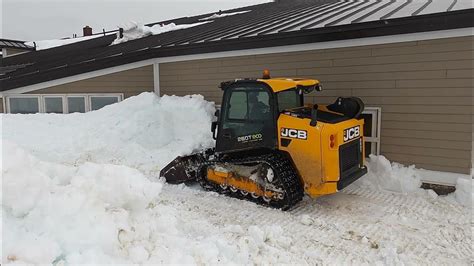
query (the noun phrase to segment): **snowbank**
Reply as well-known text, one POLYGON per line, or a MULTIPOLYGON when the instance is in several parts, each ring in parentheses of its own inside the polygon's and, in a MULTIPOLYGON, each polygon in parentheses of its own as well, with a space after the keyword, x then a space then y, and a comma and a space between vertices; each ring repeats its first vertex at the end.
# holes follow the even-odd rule
MULTIPOLYGON (((2 147, 4 154, 8 154, 3 164, 2 213, 3 236, 0 241, 3 263, 36 264, 57 264, 61 265, 78 264, 130 264, 134 263, 161 264, 211 264, 230 263, 247 264, 269 262, 291 263, 295 256, 288 249, 291 244, 291 237, 287 236, 280 226, 251 226, 247 230, 235 224, 225 224, 218 228, 204 219, 192 219, 200 210, 188 210, 188 214, 179 211, 173 204, 180 204, 179 200, 174 198, 172 203, 160 197, 162 186, 161 182, 152 182, 137 170, 123 166, 89 163, 71 166, 41 161, 15 144, 5 141, 2 147), (263 259, 261 253, 267 254, 267 259, 263 259), (184 220, 178 218, 184 214, 184 220)), ((192 194, 193 190, 182 186, 187 195, 192 194)), ((211 192, 205 196, 216 197, 211 192)))
POLYGON ((139 170, 148 176, 159 177, 159 170, 177 156, 187 154, 210 147, 214 145, 210 130, 210 125, 214 116, 214 105, 204 100, 202 96, 195 95, 186 97, 164 96, 160 98, 153 93, 144 93, 138 96, 130 98, 118 104, 107 106, 100 110, 83 114, 76 113, 67 115, 49 114, 20 115, 8 114, 0 115, 3 122, 2 138, 15 143, 32 154, 44 160, 73 166, 82 164, 86 162, 99 163, 107 163, 128 166, 139 170))
POLYGON ((87 258, 102 258, 112 262, 116 261, 115 256, 119 255, 120 249, 117 239, 120 230, 130 230, 134 224, 133 215, 145 214, 149 205, 161 190, 162 184, 150 181, 137 170, 123 166, 86 163, 75 167, 41 161, 12 143, 4 141, 2 147, 5 155, 2 168, 3 185, 2 189, 3 251, 2 262, 41 263, 51 263, 63 259, 78 257, 87 258))
POLYGON ((210 16, 205 18, 199 19, 201 21, 211 20, 220 18, 224 17, 237 15, 247 13, 251 11, 252 10, 247 10, 245 11, 236 12, 230 13, 222 13, 218 14, 216 13, 210 16))
POLYGON ((60 39, 50 40, 46 40, 34 41, 26 42, 25 44, 29 46, 34 47, 36 43, 36 50, 43 50, 61 46, 70 44, 83 41, 92 39, 104 36, 102 35, 94 35, 92 36, 81 37, 75 38, 60 39))
POLYGON ((190 24, 185 24, 177 25, 173 23, 168 24, 164 25, 157 24, 150 27, 136 22, 130 22, 122 26, 124 30, 123 34, 123 38, 119 38, 119 36, 113 41, 112 45, 123 43, 128 41, 141 38, 152 35, 156 35, 171 31, 179 30, 193 27, 205 24, 212 21, 205 21, 207 22, 202 22, 190 24))
POLYGON ((162 187, 162 180, 156 180, 162 167, 175 157, 213 146, 209 125, 213 119, 214 105, 204 100, 202 96, 175 97, 167 96, 159 98, 152 93, 143 94, 90 113, 62 115, 50 114, 18 115, 2 114, 2 219, 3 223, 2 262, 31 263, 139 263, 145 261, 159 263, 182 263, 217 262, 216 256, 226 244, 215 246, 217 239, 199 240, 191 239, 178 229, 176 210, 160 202, 159 194, 162 187))
POLYGON ((378 156, 370 155, 370 158, 367 160, 368 174, 364 177, 360 179, 360 183, 366 186, 378 189, 382 189, 395 192, 406 193, 417 191, 421 185, 421 177, 417 172, 415 166, 406 167, 397 163, 392 163, 383 156, 378 156))
POLYGON ((413 165, 407 167, 395 162, 391 162, 383 156, 378 156, 370 155, 366 162, 368 169, 368 174, 354 183, 358 186, 368 187, 372 189, 390 191, 400 193, 427 194, 431 197, 437 197, 437 194, 433 191, 421 189, 420 187, 422 183, 423 177, 429 174, 435 176, 436 180, 442 180, 444 176, 456 179, 456 191, 447 197, 452 199, 465 206, 473 206, 474 196, 474 184, 471 178, 460 174, 446 173, 441 172, 429 171, 422 169, 418 169, 413 165))

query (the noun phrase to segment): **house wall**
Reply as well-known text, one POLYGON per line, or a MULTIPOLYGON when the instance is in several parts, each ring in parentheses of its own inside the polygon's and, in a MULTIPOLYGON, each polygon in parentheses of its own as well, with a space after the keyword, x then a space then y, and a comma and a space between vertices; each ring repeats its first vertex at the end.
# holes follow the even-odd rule
POLYGON ((273 76, 305 77, 320 79, 323 85, 324 91, 307 97, 307 101, 315 103, 331 103, 339 96, 357 96, 362 98, 367 106, 382 107, 382 116, 381 151, 388 159, 406 164, 415 164, 419 167, 435 170, 455 172, 468 174, 471 168, 473 152, 472 102, 473 92, 473 44, 474 36, 468 37, 452 38, 379 45, 311 51, 202 60, 160 64, 160 89, 162 94, 186 95, 195 93, 204 95, 207 99, 220 104, 222 93, 217 86, 222 81, 243 77, 260 77, 263 69, 270 69, 273 76))
POLYGON ((153 92, 154 88, 153 73, 153 65, 143 67, 92 78, 43 89, 29 92, 31 94, 56 94, 79 93, 123 93, 125 98, 137 95, 143 92, 153 92))

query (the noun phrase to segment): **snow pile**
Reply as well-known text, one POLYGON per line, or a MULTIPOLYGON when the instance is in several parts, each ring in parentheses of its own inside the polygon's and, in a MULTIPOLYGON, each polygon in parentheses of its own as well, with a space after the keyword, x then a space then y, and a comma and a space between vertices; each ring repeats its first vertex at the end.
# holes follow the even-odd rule
POLYGON ((86 163, 75 167, 41 161, 12 143, 3 142, 3 151, 8 155, 3 164, 3 189, 2 218, 3 224, 2 251, 2 262, 9 263, 54 264, 58 263, 73 264, 91 263, 96 264, 124 264, 139 263, 162 264, 212 264, 236 262, 247 264, 252 262, 251 256, 258 259, 259 250, 267 250, 269 245, 287 246, 288 239, 282 235, 282 228, 250 228, 248 232, 234 226, 221 229, 228 235, 243 233, 242 240, 235 242, 226 240, 222 235, 202 232, 214 230, 215 226, 203 220, 179 220, 177 210, 160 199, 161 183, 151 182, 137 170, 123 166, 86 163))
POLYGON ((197 95, 185 97, 168 96, 158 97, 153 93, 143 93, 138 96, 127 99, 118 104, 107 106, 97 111, 83 114, 76 113, 67 115, 49 114, 20 115, 10 114, 2 114, 3 129, 2 133, 3 139, 16 143, 29 152, 43 160, 60 163, 67 165, 77 165, 85 162, 119 164, 137 169, 149 176, 158 177, 160 169, 177 156, 189 154, 215 145, 210 130, 210 125, 214 116, 215 108, 213 104, 204 100, 202 96, 197 95))
POLYGON ((197 26, 208 23, 209 21, 190 24, 185 24, 177 25, 174 23, 163 25, 157 24, 150 27, 133 21, 122 26, 123 30, 123 36, 124 37, 120 38, 117 33, 117 38, 113 41, 112 45, 114 45, 141 38, 152 35, 156 35, 171 31, 185 29, 197 26))
POLYGON ((74 38, 60 39, 50 40, 46 40, 34 41, 26 42, 25 44, 34 48, 36 43, 36 50, 43 50, 61 46, 92 39, 104 36, 102 35, 92 35, 94 36, 89 36, 74 38))
POLYGON ((134 225, 133 216, 148 212, 147 208, 160 191, 162 185, 150 181, 137 170, 123 166, 103 165, 88 163, 75 167, 40 161, 14 144, 4 141, 2 147, 4 153, 8 155, 4 157, 2 169, 3 179, 2 195, 3 245, 3 262, 40 263, 50 263, 61 260, 80 262, 89 259, 93 262, 105 261, 114 262, 116 256, 120 256, 120 248, 117 238, 120 230, 129 230, 134 225))
POLYGON ((367 160, 368 174, 359 180, 361 184, 378 189, 382 189, 395 192, 404 193, 415 192, 421 187, 421 180, 420 176, 417 172, 415 166, 406 167, 400 164, 391 162, 383 156, 378 156, 370 155, 370 158, 367 160))
POLYGON ((383 156, 370 155, 366 162, 368 169, 368 174, 356 181, 355 184, 360 187, 368 187, 372 189, 390 191, 398 193, 427 194, 432 198, 436 198, 437 194, 431 190, 425 190, 420 188, 422 183, 423 177, 429 173, 433 174, 439 180, 456 178, 456 192, 447 196, 453 200, 465 206, 473 206, 474 196, 474 184, 471 178, 467 178, 463 175, 459 174, 430 171, 422 169, 418 169, 413 165, 407 167, 401 164, 395 162, 391 162, 383 156))
MULTIPOLYGON (((2 211, 3 233, 1 240, 2 262, 7 263, 32 264, 129 264, 136 263, 159 264, 212 264, 227 263, 250 264, 269 262, 291 263, 296 257, 288 250, 292 241, 279 226, 254 226, 244 229, 237 225, 225 225, 220 228, 204 219, 180 219, 180 213, 173 204, 180 204, 176 198, 171 202, 161 198, 162 183, 151 181, 137 170, 128 167, 106 164, 85 163, 77 166, 68 166, 39 160, 14 143, 3 141, 3 154, 8 154, 3 163, 2 211), (267 254, 267 258, 262 257, 262 253, 267 254)), ((199 210, 188 210, 192 215, 196 215, 199 210)), ((184 188, 188 194, 192 193, 191 189, 184 188)), ((213 193, 206 193, 207 196, 213 197, 213 193)))
POLYGON ((245 11, 236 12, 230 13, 216 13, 210 16, 205 18, 199 19, 201 21, 211 20, 220 18, 224 17, 237 15, 247 13, 251 11, 252 10, 247 10, 245 11))

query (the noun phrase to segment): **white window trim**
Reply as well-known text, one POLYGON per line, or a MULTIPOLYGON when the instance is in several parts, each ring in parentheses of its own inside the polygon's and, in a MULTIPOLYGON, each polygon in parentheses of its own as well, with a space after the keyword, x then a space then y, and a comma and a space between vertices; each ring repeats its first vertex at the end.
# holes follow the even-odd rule
POLYGON ((85 97, 85 112, 91 112, 91 97, 116 97, 120 103, 125 98, 123 93, 74 93, 70 94, 9 94, 4 96, 3 99, 4 105, 4 109, 6 113, 11 113, 10 107, 10 103, 9 99, 14 98, 38 98, 38 103, 39 113, 45 113, 46 109, 45 104, 44 98, 56 98, 60 97, 63 101, 63 114, 69 114, 67 98, 70 97, 85 97))
POLYGON ((382 111, 380 107, 365 107, 363 114, 371 114, 372 116, 372 128, 371 137, 364 137, 364 141, 367 142, 371 143, 375 143, 375 145, 371 145, 371 154, 378 155, 380 155, 381 137, 380 139, 381 133, 381 113, 382 111))

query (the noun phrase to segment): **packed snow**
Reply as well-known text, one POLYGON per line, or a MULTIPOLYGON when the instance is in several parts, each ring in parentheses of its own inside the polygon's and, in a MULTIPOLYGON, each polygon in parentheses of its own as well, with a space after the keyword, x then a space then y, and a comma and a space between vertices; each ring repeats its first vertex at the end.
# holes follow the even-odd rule
POLYGON ((469 265, 472 259, 471 203, 472 197, 472 182, 468 179, 459 179, 455 195, 441 196, 419 188, 421 178, 418 169, 390 162, 382 156, 373 156, 368 160, 369 174, 339 193, 316 199, 305 198, 294 210, 283 212, 201 190, 198 186, 169 185, 159 178, 159 170, 176 156, 188 154, 215 145, 209 130, 215 106, 197 95, 184 97, 168 96, 158 97, 151 93, 145 93, 99 110, 84 114, 67 114, 1 115, 2 127, 2 263, 44 263, 60 265, 85 263, 102 264, 311 264, 414 264, 469 265))
POLYGON ((36 50, 43 50, 61 46, 92 39, 97 38, 102 36, 104 35, 92 35, 94 36, 89 36, 73 38, 59 39, 46 40, 34 41, 26 42, 25 44, 32 47, 36 47, 36 50))
POLYGON ((112 45, 123 43, 128 41, 138 39, 152 35, 156 35, 172 31, 190 28, 211 22, 211 21, 202 22, 190 24, 184 24, 176 25, 175 23, 165 24, 157 24, 150 27, 136 22, 131 21, 121 26, 123 30, 123 36, 121 39, 118 32, 117 34, 117 38, 113 41, 112 45))
POLYGON ((220 18, 224 17, 237 15, 247 13, 251 11, 252 10, 245 10, 247 11, 243 11, 228 13, 216 13, 210 16, 205 18, 199 19, 201 21, 211 20, 220 18))

